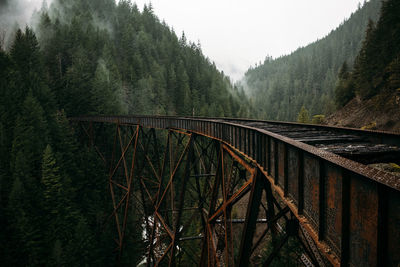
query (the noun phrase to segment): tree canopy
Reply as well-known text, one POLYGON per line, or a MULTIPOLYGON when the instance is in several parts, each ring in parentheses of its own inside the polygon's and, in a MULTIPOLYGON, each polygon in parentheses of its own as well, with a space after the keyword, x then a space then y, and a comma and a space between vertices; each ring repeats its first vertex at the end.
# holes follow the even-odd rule
MULTIPOLYGON (((54 0, 49 8, 44 7, 35 14, 37 25, 17 30, 11 46, 6 49, 0 48, 0 214, 5 215, 0 217, 0 266, 86 266, 90 265, 109 266, 115 263, 111 226, 104 227, 104 222, 112 209, 106 184, 107 177, 100 158, 93 149, 86 148, 79 143, 79 131, 68 123, 67 117, 89 114, 137 114, 231 116, 245 117, 250 114, 249 103, 243 92, 232 84, 201 51, 201 46, 187 41, 184 33, 179 39, 172 29, 154 15, 151 5, 145 6, 142 12, 128 1, 100 0, 54 0)), ((129 236, 130 241, 136 245, 126 249, 124 262, 134 266, 142 259, 144 247, 140 219, 133 219, 139 221, 129 236)), ((109 142, 106 135, 103 142, 109 142)))
MULTIPOLYGON (((339 80, 337 76, 344 61, 349 64, 348 69, 352 69, 352 64, 362 46, 362 42, 369 20, 378 21, 381 0, 371 0, 366 2, 345 21, 325 37, 297 50, 290 54, 274 59, 267 56, 263 64, 250 68, 246 73, 242 83, 255 107, 259 110, 258 117, 275 120, 295 121, 302 106, 308 109, 311 115, 322 114, 327 115, 335 111, 335 89, 339 80)), ((352 96, 345 95, 338 97, 346 99, 352 96)), ((342 87, 347 85, 341 83, 342 87)))
POLYGON ((354 66, 352 70, 341 71, 339 74, 339 82, 335 92, 337 106, 343 106, 356 95, 363 99, 369 99, 379 94, 384 95, 393 95, 400 87, 400 64, 400 5, 399 1, 388 0, 383 2, 381 10, 381 15, 376 24, 371 20, 369 21, 365 36, 360 50, 354 61, 354 66))

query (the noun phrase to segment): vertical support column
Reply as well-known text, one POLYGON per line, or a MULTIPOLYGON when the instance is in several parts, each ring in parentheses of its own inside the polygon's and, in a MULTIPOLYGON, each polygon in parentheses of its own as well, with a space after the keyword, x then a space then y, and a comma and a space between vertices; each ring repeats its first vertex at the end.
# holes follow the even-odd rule
POLYGON ((347 266, 349 258, 349 244, 350 210, 350 176, 347 170, 342 170, 342 214, 341 220, 342 224, 341 235, 341 249, 340 262, 341 266, 347 266))
POLYGON ((298 212, 299 214, 303 214, 304 202, 304 157, 303 152, 302 150, 298 150, 298 212))
POLYGON ((271 138, 269 135, 267 138, 267 154, 268 152, 267 157, 267 171, 268 175, 272 176, 271 175, 271 138))
POLYGON ((185 169, 182 183, 180 192, 178 212, 174 227, 174 236, 172 240, 169 264, 169 266, 174 266, 176 265, 175 258, 175 249, 178 243, 180 236, 180 223, 182 215, 186 190, 186 186, 190 176, 192 159, 193 157, 193 143, 195 136, 193 133, 189 140, 187 156, 185 169))
MULTIPOLYGON (((119 124, 116 125, 116 130, 114 138, 112 155, 110 163, 109 180, 109 184, 110 192, 113 204, 113 208, 115 212, 117 209, 117 205, 115 197, 113 185, 112 180, 114 173, 114 161, 116 154, 118 131, 119 133, 119 124)), ((117 228, 118 234, 118 239, 120 242, 121 238, 121 235, 119 218, 117 213, 113 212, 117 228)), ((121 256, 120 252, 118 256, 118 262, 120 259, 120 254, 121 256)), ((117 248, 120 250, 121 248, 122 247, 117 248)))
POLYGON ((325 231, 325 209, 326 205, 325 188, 325 167, 324 162, 321 158, 319 161, 319 216, 318 220, 319 218, 318 226, 319 224, 318 231, 318 238, 320 241, 324 239, 325 231))
POLYGON ((287 197, 288 193, 288 178, 289 172, 288 161, 289 163, 288 156, 288 146, 285 142, 284 147, 284 186, 283 184, 284 192, 284 196, 287 197))
POLYGON ((258 141, 257 137, 258 137, 255 131, 252 130, 251 133, 252 131, 252 138, 253 142, 252 147, 253 147, 252 151, 253 155, 253 159, 254 159, 258 162, 259 162, 258 153, 258 141))
MULTIPOLYGON (((264 182, 264 188, 266 193, 267 207, 267 219, 270 220, 275 217, 274 197, 272 193, 272 190, 270 181, 267 179, 263 178, 264 182)), ((275 241, 275 237, 277 230, 276 225, 276 221, 271 221, 269 224, 270 229, 273 236, 273 240, 275 241)))
MULTIPOLYGON (((218 191, 222 178, 222 155, 223 151, 220 142, 215 141, 215 148, 217 152, 217 160, 218 164, 217 165, 216 174, 212 190, 212 193, 209 207, 208 216, 210 216, 215 213, 216 204, 218 196, 218 191)), ((205 218, 206 223, 206 227, 204 230, 204 235, 200 262, 200 266, 210 266, 210 262, 214 262, 212 259, 213 255, 210 255, 214 252, 213 243, 212 245, 213 239, 213 231, 214 227, 209 223, 208 218, 205 218)))
POLYGON ((245 137, 244 135, 245 141, 245 151, 244 149, 245 154, 249 155, 249 150, 250 152, 249 146, 250 148, 250 142, 249 131, 246 127, 245 132, 245 137))
POLYGON ((136 156, 136 149, 138 140, 139 126, 136 126, 136 130, 132 136, 128 138, 124 144, 121 134, 120 125, 117 123, 113 147, 112 158, 110 163, 110 167, 108 179, 110 191, 113 207, 113 211, 110 217, 114 217, 117 228, 118 236, 117 242, 118 244, 118 261, 120 261, 122 253, 124 237, 127 224, 129 201, 132 190, 132 181, 134 169, 134 165, 136 156), (121 182, 114 179, 119 168, 123 168, 123 173, 125 177, 125 181, 121 182), (126 160, 127 160, 126 155, 130 147, 133 149, 131 167, 129 170, 126 160), (124 191, 120 194, 114 190, 114 186, 122 188, 124 191), (120 151, 121 155, 117 156, 117 151, 120 151), (117 149, 119 140, 120 150, 117 149), (114 163, 114 159, 118 159, 116 163, 114 163), (132 144, 134 140, 134 144, 132 144))
POLYGON ((388 232, 387 225, 388 227, 388 194, 387 189, 383 184, 378 184, 378 196, 379 200, 378 205, 378 235, 377 246, 378 252, 377 250, 378 260, 378 266, 388 266, 387 256, 388 232))
POLYGON ((266 135, 263 134, 262 137, 262 145, 261 152, 265 152, 263 153, 262 154, 262 165, 264 170, 266 170, 266 155, 265 151, 266 145, 266 137, 267 139, 266 135))
POLYGON ((120 258, 122 255, 122 244, 126 229, 127 225, 128 213, 129 209, 130 197, 132 193, 133 175, 134 174, 136 155, 137 147, 139 132, 139 126, 136 126, 135 134, 134 135, 135 141, 133 146, 132 157, 129 176, 126 178, 128 178, 127 182, 128 182, 127 186, 127 190, 125 202, 124 218, 123 222, 122 233, 121 247, 120 252, 120 258))
POLYGON ((262 166, 262 161, 261 144, 261 136, 258 132, 254 133, 256 134, 256 155, 257 155, 256 159, 258 163, 262 166))
POLYGON ((238 135, 239 141, 238 146, 240 151, 244 151, 243 150, 242 144, 243 146, 242 137, 242 129, 240 128, 238 128, 238 135))
POLYGON ((239 131, 238 127, 235 126, 234 128, 234 132, 235 146, 237 148, 240 150, 239 139, 240 141, 239 135, 239 131))
POLYGON ((250 129, 251 143, 251 157, 255 160, 257 160, 256 145, 256 140, 255 131, 251 130, 250 129))
POLYGON ((274 183, 277 184, 278 184, 279 180, 279 160, 278 147, 278 143, 276 139, 274 141, 274 183))
MULTIPOLYGON (((166 167, 168 154, 169 150, 171 134, 170 130, 168 130, 167 140, 166 143, 164 152, 162 165, 162 169, 160 169, 160 181, 155 202, 155 206, 159 205, 159 201, 162 193, 164 189, 163 188, 164 170, 165 172, 166 167)), ((151 230, 147 260, 147 266, 150 266, 154 258, 153 251, 154 242, 153 242, 158 222, 156 221, 158 220, 157 216, 153 215, 153 226, 151 230)), ((142 194, 143 196, 143 191, 142 194)))
POLYGON ((247 208, 247 212, 244 224, 243 229, 240 247, 238 266, 249 266, 249 260, 251 255, 251 251, 256 224, 262 195, 263 187, 263 178, 261 175, 261 171, 257 169, 254 179, 252 184, 251 191, 247 208))

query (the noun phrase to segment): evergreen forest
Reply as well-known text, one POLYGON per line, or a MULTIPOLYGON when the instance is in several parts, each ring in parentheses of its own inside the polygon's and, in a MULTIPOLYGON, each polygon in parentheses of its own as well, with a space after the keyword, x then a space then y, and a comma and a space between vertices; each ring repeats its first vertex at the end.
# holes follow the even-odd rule
MULTIPOLYGON (((68 121, 69 117, 91 114, 131 114, 248 117, 250 112, 244 92, 232 85, 230 81, 202 52, 200 44, 188 42, 184 34, 179 38, 170 27, 155 16, 151 5, 145 6, 141 12, 131 1, 98 0, 54 0, 49 7, 44 3, 41 9, 34 14, 32 26, 18 29, 10 33, 13 37, 11 43, 1 43, 0 56, 0 238, 0 266, 110 266, 115 264, 115 259, 112 224, 108 227, 104 227, 105 220, 112 208, 106 181, 107 177, 99 157, 94 151, 81 144, 76 130, 68 121)), ((122 261, 135 267, 143 258, 142 230, 137 226, 129 236, 134 245, 128 248, 122 261)))
MULTIPOLYGON (((318 124, 327 115, 344 106, 355 97, 365 100, 380 96, 383 104, 387 95, 400 94, 400 0, 367 0, 345 21, 325 37, 290 54, 274 59, 267 56, 263 63, 249 69, 240 83, 234 84, 202 51, 201 44, 188 41, 184 33, 178 37, 173 29, 155 15, 151 3, 140 10, 137 5, 128 0, 53 0, 49 6, 45 3, 34 14, 30 26, 7 30, 9 43, 0 35, 0 241, 0 266, 113 266, 116 261, 113 225, 105 223, 112 210, 106 172, 102 160, 92 148, 83 144, 81 132, 68 118, 81 115, 125 115, 129 114, 258 118, 275 120, 308 122, 311 115, 318 124)), ((122 258, 122 265, 137 266, 143 259, 145 244, 139 214, 133 213, 135 223, 126 239, 127 245, 122 258)), ((103 137, 105 143, 112 143, 112 134, 103 137)))
POLYGON ((363 41, 362 46, 354 61, 352 69, 345 60, 339 72, 339 81, 335 91, 335 99, 336 105, 340 108, 346 104, 355 97, 363 100, 367 100, 376 97, 375 102, 377 106, 383 106, 389 104, 387 101, 394 95, 400 93, 400 2, 393 0, 383 1, 381 12, 381 16, 377 22, 370 20, 366 31, 366 35, 363 41))
POLYGON ((346 60, 350 69, 361 47, 369 21, 378 21, 381 0, 371 0, 365 3, 339 26, 325 37, 295 51, 291 54, 274 59, 267 56, 262 64, 250 68, 241 82, 255 107, 259 118, 284 121, 296 121, 303 106, 311 116, 318 115, 328 115, 336 110, 335 99, 335 89, 338 83, 338 74, 343 62, 346 60))

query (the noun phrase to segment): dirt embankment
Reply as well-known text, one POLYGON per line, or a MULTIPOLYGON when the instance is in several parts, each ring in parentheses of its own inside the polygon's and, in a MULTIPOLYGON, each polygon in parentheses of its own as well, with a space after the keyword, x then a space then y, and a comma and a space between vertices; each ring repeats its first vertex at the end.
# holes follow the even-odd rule
POLYGON ((353 99, 341 109, 337 111, 333 114, 326 118, 325 123, 326 124, 334 126, 341 126, 366 129, 375 130, 382 130, 396 132, 400 132, 400 94, 397 94, 389 96, 380 95, 368 100, 363 101, 357 98, 353 99))
MULTIPOLYGON (((325 119, 324 124, 335 126, 342 126, 356 128, 375 130, 381 130, 400 133, 400 90, 399 93, 391 96, 377 96, 369 100, 362 101, 362 100, 356 98, 351 101, 344 107, 325 119)), ((400 177, 400 167, 398 163, 385 163, 371 164, 370 166, 393 174, 400 177)))

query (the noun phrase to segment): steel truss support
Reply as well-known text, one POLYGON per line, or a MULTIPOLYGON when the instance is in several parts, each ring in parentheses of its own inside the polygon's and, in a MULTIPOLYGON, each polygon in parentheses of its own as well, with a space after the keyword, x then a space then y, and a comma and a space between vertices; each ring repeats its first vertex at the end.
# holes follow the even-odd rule
POLYGON ((132 192, 132 182, 135 165, 135 161, 138 141, 140 126, 130 126, 126 128, 124 134, 120 125, 117 124, 115 133, 113 151, 110 164, 109 175, 109 185, 111 197, 112 198, 113 210, 110 217, 114 217, 117 228, 118 236, 116 240, 119 253, 118 259, 120 259, 123 248, 123 244, 127 222, 130 199, 132 192), (118 171, 122 172, 124 175, 118 175, 118 171))
POLYGON ((135 203, 134 207, 141 207, 143 215, 141 224, 145 226, 144 232, 147 246, 145 253, 147 266, 169 265, 233 266, 262 265, 267 266, 275 259, 290 237, 294 237, 298 240, 303 252, 301 256, 316 266, 324 264, 313 248, 312 239, 305 236, 297 220, 288 207, 281 207, 279 198, 272 192, 270 181, 264 176, 264 172, 249 159, 224 142, 176 129, 170 129, 166 132, 153 129, 146 129, 136 125, 126 125, 116 124, 114 142, 110 161, 94 143, 93 126, 83 127, 85 133, 89 138, 89 143, 109 166, 108 180, 113 207, 110 218, 114 217, 117 233, 116 243, 119 257, 121 257, 128 225, 129 207, 135 203), (262 262, 258 256, 265 252, 265 247, 272 242, 272 249, 262 262))

